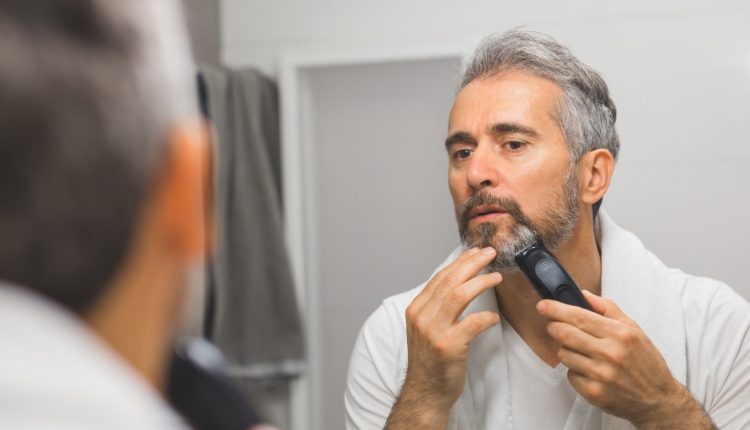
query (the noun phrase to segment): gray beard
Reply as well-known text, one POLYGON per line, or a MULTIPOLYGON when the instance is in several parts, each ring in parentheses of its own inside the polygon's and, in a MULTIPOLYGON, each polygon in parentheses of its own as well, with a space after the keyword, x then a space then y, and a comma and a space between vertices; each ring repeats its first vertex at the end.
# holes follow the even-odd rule
POLYGON ((516 222, 512 227, 508 238, 504 240, 496 238, 498 228, 494 223, 486 222, 478 225, 475 229, 475 238, 469 242, 467 238, 462 240, 464 248, 479 247, 479 248, 492 247, 496 249, 496 258, 489 264, 488 268, 492 271, 504 273, 514 273, 520 271, 515 260, 515 256, 525 249, 537 242, 537 236, 530 226, 516 222))
POLYGON ((457 212, 457 218, 462 245, 466 249, 474 247, 493 247, 496 251, 496 257, 488 267, 492 271, 504 273, 514 273, 520 271, 515 261, 515 256, 522 251, 540 240, 552 251, 559 249, 571 236, 578 220, 578 201, 577 178, 575 169, 572 165, 565 179, 562 189, 558 194, 554 204, 544 209, 542 217, 534 222, 528 219, 514 199, 495 197, 485 193, 479 193, 470 197, 457 212), (473 208, 482 204, 502 206, 514 220, 507 237, 498 237, 498 226, 491 222, 481 223, 473 227, 469 226, 470 219, 468 215, 473 208))

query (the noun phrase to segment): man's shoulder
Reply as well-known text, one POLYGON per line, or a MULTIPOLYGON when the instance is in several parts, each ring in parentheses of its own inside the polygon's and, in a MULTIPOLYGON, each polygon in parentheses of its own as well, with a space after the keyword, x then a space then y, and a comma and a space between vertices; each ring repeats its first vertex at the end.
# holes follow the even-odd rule
MULTIPOLYGON (((647 248, 635 234, 617 225, 603 209, 599 218, 600 234, 607 239, 601 243, 603 277, 614 273, 614 278, 634 279, 633 275, 646 273, 645 277, 639 280, 646 284, 659 281, 660 292, 679 295, 685 310, 709 310, 717 306, 740 310, 747 310, 748 302, 727 285, 719 280, 687 273, 677 268, 669 267, 647 248)), ((614 283, 616 287, 626 287, 624 284, 614 283)))
POLYGON ((750 325, 750 303, 732 288, 723 282, 710 278, 687 274, 674 270, 686 278, 681 293, 681 300, 687 318, 694 318, 698 316, 706 317, 707 323, 711 323, 715 317, 724 316, 744 321, 750 325))
POLYGON ((403 331, 400 329, 405 328, 405 313, 407 308, 414 299, 422 290, 427 283, 422 284, 407 291, 390 296, 384 299, 379 306, 368 318, 365 322, 363 327, 365 330, 376 328, 379 330, 384 328, 389 327, 395 331, 403 331))
POLYGON ((750 387, 750 303, 731 288, 722 282, 709 278, 687 275, 681 295, 686 336, 687 372, 687 385, 694 397, 700 401, 720 428, 746 428, 747 423, 739 410, 747 410, 746 404, 749 399, 750 387))
POLYGON ((381 306, 388 308, 392 308, 405 311, 408 306, 414 299, 426 286, 426 282, 415 287, 401 293, 396 294, 388 297, 384 299, 381 306))
POLYGON ((25 289, 0 283, 0 326, 8 334, 0 347, 3 363, 0 367, 0 398, 12 398, 14 407, 9 409, 0 404, 0 428, 35 428, 78 429, 99 428, 122 429, 128 428, 169 429, 185 428, 181 421, 146 380, 119 357, 76 317, 52 302, 25 289), (61 401, 66 408, 60 408, 61 401))
MULTIPOLYGON (((684 275, 686 279, 680 297, 683 310, 688 358, 690 367, 711 357, 713 373, 729 373, 737 358, 742 356, 744 360, 750 360, 750 303, 730 287, 722 282, 710 278, 688 275, 684 275)), ((699 369, 692 369, 698 374, 704 373, 699 369)))
MULTIPOLYGON (((419 285, 406 291, 388 297, 383 300, 380 305, 373 313, 365 324, 365 325, 377 323, 381 324, 386 321, 403 326, 405 323, 405 313, 407 308, 414 299, 425 287, 428 281, 426 281, 419 285)), ((440 265, 438 265, 428 279, 458 257, 463 251, 461 247, 457 247, 452 251, 440 265)))

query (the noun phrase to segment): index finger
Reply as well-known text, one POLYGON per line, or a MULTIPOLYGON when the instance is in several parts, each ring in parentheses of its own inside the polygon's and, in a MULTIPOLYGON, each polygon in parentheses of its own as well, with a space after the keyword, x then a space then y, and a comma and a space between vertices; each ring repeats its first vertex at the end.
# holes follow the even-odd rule
POLYGON ((420 308, 431 296, 434 290, 441 282, 443 278, 461 264, 471 257, 479 252, 479 248, 474 247, 468 250, 467 250, 452 262, 438 272, 430 279, 426 285, 412 301, 411 306, 415 308, 420 308))
POLYGON ((444 275, 439 283, 435 288, 434 293, 437 297, 445 294, 453 288, 457 287, 462 284, 473 278, 493 260, 496 255, 496 250, 491 247, 485 247, 462 262, 458 264, 449 272, 444 275))
POLYGON ((434 282, 429 293, 423 295, 417 303, 414 309, 421 313, 425 312, 430 315, 434 315, 441 307, 447 293, 475 276, 492 261, 496 254, 495 248, 487 247, 479 251, 475 252, 453 265, 452 265, 438 277, 433 278, 434 282))
POLYGON ((598 338, 604 338, 611 329, 615 328, 616 321, 593 312, 579 307, 552 300, 541 300, 537 305, 537 311, 542 315, 554 321, 558 321, 570 324, 598 338))

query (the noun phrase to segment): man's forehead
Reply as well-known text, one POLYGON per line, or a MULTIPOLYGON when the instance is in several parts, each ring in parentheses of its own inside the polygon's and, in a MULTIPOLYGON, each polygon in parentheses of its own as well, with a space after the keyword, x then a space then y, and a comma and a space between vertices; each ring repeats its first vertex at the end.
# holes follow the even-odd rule
POLYGON ((465 86, 456 97, 449 116, 449 134, 460 129, 482 127, 489 132, 494 124, 503 123, 525 124, 533 128, 549 125, 549 121, 555 121, 558 105, 562 92, 557 84, 547 79, 526 72, 512 71, 477 79, 465 86))

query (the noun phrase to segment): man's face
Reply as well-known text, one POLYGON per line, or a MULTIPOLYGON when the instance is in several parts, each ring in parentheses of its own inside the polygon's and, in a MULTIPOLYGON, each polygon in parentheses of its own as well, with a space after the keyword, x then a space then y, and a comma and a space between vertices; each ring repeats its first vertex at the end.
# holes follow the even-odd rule
POLYGON ((446 141, 449 157, 449 185, 455 208, 460 233, 465 246, 493 246, 499 253, 491 269, 505 272, 517 270, 513 256, 534 242, 537 233, 549 248, 557 249, 570 237, 576 225, 578 216, 578 194, 576 169, 570 169, 569 152, 561 129, 555 117, 557 112, 556 105, 563 95, 558 86, 552 82, 524 72, 507 72, 476 80, 467 85, 457 96, 450 115, 448 137, 446 141))

